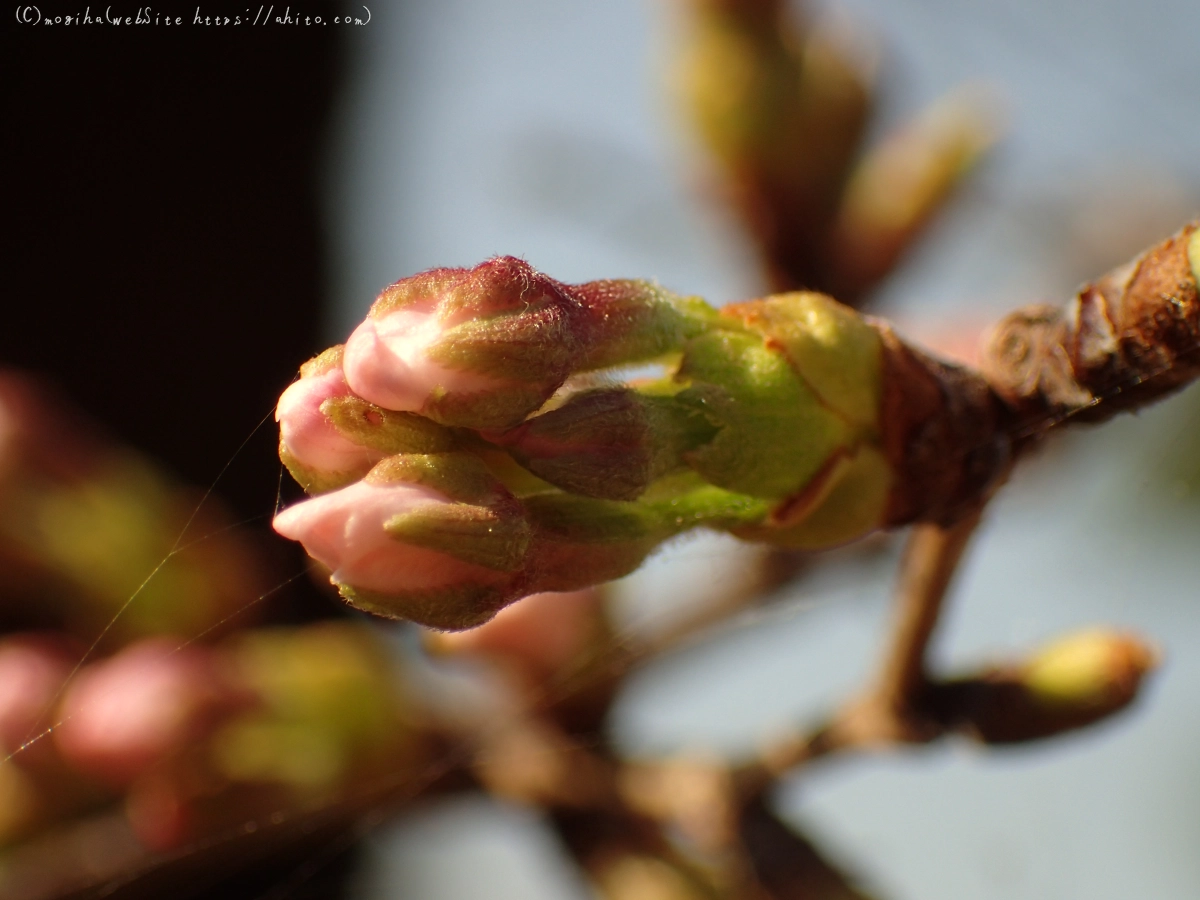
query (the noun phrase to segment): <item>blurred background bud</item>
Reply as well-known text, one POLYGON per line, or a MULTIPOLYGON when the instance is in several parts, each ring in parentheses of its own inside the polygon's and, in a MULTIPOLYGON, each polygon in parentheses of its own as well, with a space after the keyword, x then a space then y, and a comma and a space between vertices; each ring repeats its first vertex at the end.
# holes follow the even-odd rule
POLYGON ((1136 695, 1144 676, 1157 665, 1158 654, 1137 636, 1106 630, 1096 629, 1067 636, 1042 649, 1024 664, 1021 675, 1021 683, 1037 701, 1048 708, 1080 710, 1114 711, 1129 703, 1136 695))
POLYGON ((53 632, 4 635, 0 640, 0 749, 7 756, 35 737, 40 730, 52 724, 49 719, 55 702, 78 657, 79 649, 74 643, 53 632))
POLYGON ((6 574, 0 586, 0 628, 59 628, 89 643, 101 634, 101 649, 112 649, 135 637, 162 632, 190 634, 221 627, 236 610, 249 622, 257 611, 250 602, 264 593, 270 573, 246 531, 237 528, 218 501, 200 502, 200 494, 174 486, 162 472, 136 453, 114 445, 72 413, 68 403, 21 374, 0 372, 0 563, 6 574))
POLYGON ((892 269, 997 135, 995 104, 979 90, 956 91, 864 155, 863 143, 876 106, 873 54, 856 30, 826 13, 798 12, 778 0, 689 0, 683 6, 684 28, 674 79, 681 106, 709 158, 718 193, 743 221, 760 255, 767 282, 775 292, 804 288, 828 292, 856 307, 892 269))
POLYGON ((872 148, 855 169, 840 205, 829 244, 835 278, 830 288, 839 296, 860 297, 895 267, 902 255, 1000 135, 998 99, 983 87, 973 86, 949 93, 872 148))
POLYGON ((240 705, 237 688, 226 681, 210 648, 198 646, 179 647, 177 638, 159 637, 136 642, 110 658, 86 667, 69 685, 57 714, 62 719, 53 736, 64 759, 79 771, 121 788, 148 769, 177 754, 212 728, 213 723, 240 705))
POLYGON ((1146 676, 1157 666, 1158 654, 1137 636, 1106 629, 1092 629, 1065 636, 1020 662, 987 671, 979 676, 971 676, 934 685, 931 689, 931 705, 938 717, 986 743, 1016 743, 1053 736, 1104 720, 1128 707, 1139 695, 1146 676))
POLYGON ((553 676, 578 661, 582 652, 605 628, 602 596, 596 588, 568 592, 545 592, 532 595, 502 610, 491 620, 478 628, 462 632, 431 632, 426 634, 426 644, 434 653, 450 655, 468 654, 491 658, 516 665, 538 680, 553 676))

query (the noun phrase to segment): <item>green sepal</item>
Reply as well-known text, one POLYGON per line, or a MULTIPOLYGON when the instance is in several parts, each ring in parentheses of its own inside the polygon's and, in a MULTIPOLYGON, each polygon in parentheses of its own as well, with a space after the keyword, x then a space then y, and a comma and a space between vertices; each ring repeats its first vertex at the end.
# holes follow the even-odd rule
POLYGON ((685 454, 686 462, 715 486, 756 497, 781 498, 801 490, 835 451, 853 442, 853 431, 844 420, 826 408, 790 366, 784 354, 764 345, 760 335, 725 329, 701 336, 688 345, 678 376, 693 382, 675 398, 705 416, 718 431, 711 441, 685 454))
POLYGON ((716 326, 719 320, 719 313, 699 297, 681 297, 652 282, 641 280, 600 280, 573 286, 572 290, 583 302, 585 310, 579 330, 583 336, 580 349, 573 364, 576 371, 587 371, 655 359, 680 350, 687 341, 716 326))
POLYGON ((705 483, 696 473, 686 472, 660 481, 643 499, 643 503, 658 520, 660 530, 665 533, 676 534, 699 527, 727 530, 762 521, 770 514, 772 506, 770 501, 727 490, 705 483))
POLYGON ((539 537, 549 536, 566 541, 598 545, 608 542, 649 540, 656 542, 668 536, 672 532, 663 528, 660 516, 643 504, 595 499, 557 492, 529 496, 522 501, 530 522, 539 537))
POLYGON ((340 594, 351 606, 371 614, 392 619, 404 619, 439 630, 450 631, 466 630, 483 624, 492 619, 499 610, 523 594, 514 588, 515 582, 506 581, 498 584, 459 584, 445 587, 388 594, 355 588, 344 584, 336 584, 340 594))
POLYGON ((554 492, 530 497, 523 501, 535 533, 527 564, 537 590, 570 590, 628 575, 665 540, 696 527, 726 528, 760 519, 769 513, 769 503, 703 484, 694 473, 682 473, 655 484, 651 491, 655 499, 638 502, 618 502, 586 498, 554 492))
POLYGON ((344 344, 339 344, 327 349, 301 365, 300 372, 301 377, 310 377, 323 374, 331 369, 341 367, 344 354, 344 344))
POLYGON ((770 517, 765 517, 761 522, 731 529, 738 537, 797 549, 816 550, 839 546, 861 538, 883 527, 893 475, 886 457, 876 448, 863 444, 844 468, 836 474, 836 482, 831 485, 821 501, 801 520, 793 524, 781 526, 773 524, 770 517))
POLYGON ((558 306, 546 306, 515 314, 469 319, 450 328, 428 351, 430 359, 449 368, 469 371, 509 381, 560 384, 569 373, 577 350, 577 342, 565 309, 558 306))
POLYGON ((457 444, 455 435, 445 427, 414 413, 399 412, 385 409, 353 395, 328 398, 321 405, 320 410, 334 425, 343 436, 356 443, 388 454, 409 453, 433 453, 454 450, 457 444))
POLYGON ((526 498, 523 502, 534 532, 528 564, 533 586, 539 591, 561 591, 577 589, 621 577, 633 571, 669 533, 662 530, 659 517, 639 504, 590 499, 556 492, 526 498))
POLYGON ((419 273, 391 284, 382 291, 370 308, 368 316, 376 317, 423 302, 439 303, 444 295, 467 278, 468 270, 460 268, 442 268, 419 273))
POLYGON ((468 453, 458 452, 425 454, 400 454, 381 461, 364 478, 368 483, 383 484, 409 483, 428 487, 441 493, 451 500, 472 504, 489 505, 509 498, 508 493, 480 459, 468 453))
POLYGON ((716 432, 706 418, 674 400, 672 396, 647 394, 628 388, 603 388, 580 392, 555 409, 531 419, 498 440, 520 464, 545 481, 567 491, 589 497, 613 500, 635 500, 654 479, 683 466, 682 453, 711 439, 716 432))
POLYGON ((384 524, 384 529, 390 536, 403 543, 447 554, 463 561, 498 571, 512 572, 521 567, 530 539, 530 529, 516 503, 498 509, 466 504, 430 504, 393 517, 384 524))
POLYGON ((449 394, 440 388, 433 391, 421 409, 421 415, 446 426, 471 428, 483 430, 500 430, 514 427, 542 406, 559 386, 561 382, 498 384, 495 389, 471 394, 449 394))
POLYGON ((549 536, 534 542, 530 552, 529 571, 531 575, 530 592, 555 592, 579 590, 623 577, 635 571, 658 546, 658 542, 650 539, 613 541, 602 544, 577 543, 554 536, 549 536))
POLYGON ((656 482, 641 501, 633 502, 609 501, 556 492, 551 492, 525 498, 523 503, 538 538, 550 536, 567 541, 599 545, 606 543, 625 541, 658 543, 684 531, 699 527, 726 529, 758 521, 770 513, 771 505, 768 501, 721 489, 707 484, 693 472, 682 472, 656 482))
POLYGON ((803 380, 823 402, 854 425, 871 431, 878 427, 882 386, 882 343, 877 331, 858 313, 822 294, 811 292, 794 292, 728 307, 723 311, 775 342, 803 380))

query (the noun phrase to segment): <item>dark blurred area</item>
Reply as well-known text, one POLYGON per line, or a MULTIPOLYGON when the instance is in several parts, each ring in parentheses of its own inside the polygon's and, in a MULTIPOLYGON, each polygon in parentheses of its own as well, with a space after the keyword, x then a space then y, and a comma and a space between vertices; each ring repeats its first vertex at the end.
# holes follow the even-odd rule
MULTIPOLYGON (((66 660, 79 662, 89 642, 101 635, 101 656, 155 631, 211 639, 255 621, 294 622, 341 615, 340 607, 301 576, 259 601, 263 593, 305 567, 302 551, 267 538, 281 473, 270 411, 300 363, 319 348, 327 262, 317 187, 330 113, 342 70, 344 34, 332 27, 190 25, 196 7, 170 9, 189 21, 183 27, 87 25, 7 28, 4 51, 9 285, 0 337, 0 367, 26 374, 6 377, 8 410, 21 409, 20 394, 42 408, 16 424, 21 445, 6 495, 5 586, 0 595, 0 629, 59 629, 66 660), (189 523, 189 540, 228 528, 231 520, 248 523, 172 560, 150 592, 173 594, 177 611, 162 618, 158 596, 145 596, 106 633, 105 623, 154 564, 189 523), (67 441, 43 445, 36 431, 59 426, 67 441), (217 496, 190 522, 189 515, 213 480, 217 496), (69 541, 68 526, 96 530, 97 541, 69 541), (52 519, 65 556, 40 539, 52 519), (89 546, 116 567, 88 563, 89 546), (124 554, 100 551, 105 542, 137 551, 124 554), (118 449, 123 443, 156 463, 118 449)), ((257 896, 294 870, 305 850, 292 839, 246 856, 239 875, 212 886, 218 867, 195 866, 189 895, 257 896)), ((18 798, 33 797, 37 818, 56 814, 44 787, 59 778, 38 761, 50 748, 36 746, 18 758, 18 798)), ((297 895, 330 896, 351 842, 345 841, 297 895)), ((108 788, 67 791, 86 808, 112 796, 108 788)), ((340 4, 291 4, 289 15, 340 13, 340 4)), ((71 855, 58 845, 53 867, 69 876, 71 855)), ((246 8, 200 8, 203 15, 246 15, 246 8)), ((149 896, 157 889, 134 878, 125 888, 149 896)), ((81 9, 43 9, 41 15, 83 14, 81 9)))
MULTIPOLYGON (((89 414, 193 484, 207 485, 279 395, 301 361, 320 347, 317 331, 327 269, 316 179, 341 60, 339 32, 331 27, 81 27, 23 27, 9 34, 5 144, 9 163, 10 273, 5 327, 0 330, 0 360, 52 380, 89 414)), ((223 478, 219 490, 244 518, 272 508, 278 469, 273 428, 263 427, 223 478)), ((309 4, 329 15, 332 4, 309 4)))

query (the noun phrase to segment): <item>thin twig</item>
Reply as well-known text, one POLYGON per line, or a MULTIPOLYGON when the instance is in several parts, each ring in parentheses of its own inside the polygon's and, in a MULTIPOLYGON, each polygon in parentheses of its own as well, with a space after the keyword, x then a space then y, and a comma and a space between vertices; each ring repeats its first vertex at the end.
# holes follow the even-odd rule
POLYGON ((950 526, 922 523, 914 527, 902 560, 896 595, 896 620, 878 678, 874 696, 876 701, 897 715, 904 715, 913 709, 915 701, 926 685, 926 655, 929 642, 936 627, 946 593, 966 546, 979 522, 982 510, 978 509, 950 526))
POLYGON ((823 757, 848 750, 899 742, 925 742, 938 736, 920 711, 920 701, 929 686, 926 667, 926 652, 938 620, 948 588, 965 549, 980 519, 982 506, 947 527, 925 522, 914 527, 902 560, 896 592, 896 620, 874 688, 848 704, 815 729, 786 736, 769 745, 756 762, 740 768, 736 774, 737 791, 746 803, 753 800, 784 772, 823 757))

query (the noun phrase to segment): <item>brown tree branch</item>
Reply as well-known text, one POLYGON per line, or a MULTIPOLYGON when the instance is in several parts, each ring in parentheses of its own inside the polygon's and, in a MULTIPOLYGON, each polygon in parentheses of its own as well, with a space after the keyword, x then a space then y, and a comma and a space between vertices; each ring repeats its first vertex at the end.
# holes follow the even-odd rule
POLYGON ((1016 439, 1034 438, 1051 426, 1066 421, 1099 422, 1120 412, 1143 408, 1200 377, 1200 310, 1195 259, 1200 258, 1196 235, 1200 220, 1194 220, 1170 238, 1080 290, 1074 300, 1064 308, 1036 306, 1015 311, 998 324, 985 351, 982 372, 1012 414, 1016 439))
POLYGON ((810 841, 776 816, 762 796, 744 805, 739 818, 739 837, 754 873, 766 893, 764 900, 870 900, 869 896, 853 884, 851 878, 827 860, 810 841))

